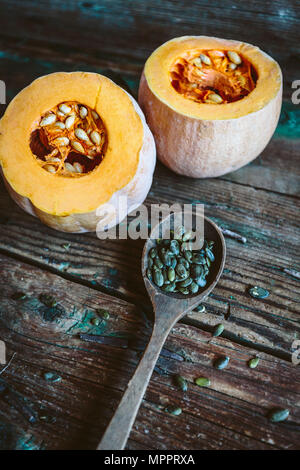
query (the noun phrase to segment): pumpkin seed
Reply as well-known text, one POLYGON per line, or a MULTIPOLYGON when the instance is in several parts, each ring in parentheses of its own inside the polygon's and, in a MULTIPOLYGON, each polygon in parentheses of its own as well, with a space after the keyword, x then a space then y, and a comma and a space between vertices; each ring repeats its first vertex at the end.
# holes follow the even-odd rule
POLYGON ((50 173, 56 173, 56 168, 54 166, 50 165, 45 165, 43 168, 50 173))
POLYGON ((92 110, 92 115, 95 120, 98 120, 99 118, 99 116, 96 111, 92 110))
POLYGON ((43 293, 39 296, 40 303, 41 302, 46 306, 50 308, 52 308, 56 306, 57 305, 57 301, 56 300, 52 295, 43 293))
POLYGON ((169 281, 173 282, 175 279, 175 271, 173 267, 169 267, 168 270, 168 277, 169 281))
POLYGON ((14 300, 25 300, 27 298, 27 294, 23 292, 16 292, 10 297, 14 300))
POLYGON ((223 357, 220 357, 215 360, 213 365, 216 369, 220 370, 224 369, 228 365, 230 358, 226 356, 221 356, 223 357))
POLYGON ((248 291, 250 295, 254 298, 259 299, 263 299, 268 297, 269 295, 269 291, 263 288, 258 286, 253 286, 255 287, 251 287, 248 291))
POLYGON ((202 53, 201 52, 200 57, 201 61, 207 65, 211 65, 211 61, 209 57, 206 55, 202 53))
POLYGON ((88 136, 84 130, 78 127, 78 128, 75 129, 75 136, 81 140, 84 141, 89 141, 89 140, 88 136))
POLYGON ((153 280, 152 273, 151 269, 149 267, 146 271, 146 274, 149 280, 151 281, 153 280))
POLYGON ((65 104, 62 104, 59 106, 59 110, 64 114, 66 114, 70 113, 71 109, 70 107, 65 104))
POLYGON ((101 324, 101 320, 97 317, 93 317, 91 320, 91 323, 95 326, 99 326, 101 324))
POLYGON ((73 165, 74 168, 77 173, 83 173, 83 166, 78 162, 74 162, 73 165))
POLYGON ((154 263, 153 259, 150 257, 148 259, 148 268, 152 268, 154 263))
POLYGON ((70 172, 76 172, 76 171, 72 164, 71 164, 67 162, 65 164, 65 169, 70 172))
POLYGON ((186 380, 181 376, 180 375, 176 375, 174 379, 176 384, 181 390, 185 392, 188 388, 188 384, 186 380))
POLYGON ((191 267, 191 277, 194 279, 199 279, 203 274, 203 272, 202 265, 197 264, 193 264, 191 267))
POLYGON ((178 283, 178 286, 181 287, 187 287, 192 283, 192 279, 190 278, 188 278, 178 283))
POLYGON ((205 312, 205 306, 201 304, 200 304, 194 309, 196 312, 203 313, 205 312))
POLYGON ((242 61, 238 53, 234 51, 228 51, 227 54, 231 62, 232 62, 237 65, 241 64, 242 62, 242 61))
POLYGON ((289 409, 275 408, 268 413, 268 418, 269 418, 271 422, 279 422, 283 421, 287 419, 289 415, 289 409))
POLYGON ((183 242, 190 240, 194 235, 193 231, 188 231, 184 233, 182 237, 182 241, 185 241, 183 242))
POLYGON ((229 65, 229 67, 231 70, 235 70, 237 68, 237 64, 231 62, 229 65))
POLYGON ((62 130, 65 129, 65 124, 63 122, 59 121, 57 121, 54 125, 54 127, 56 127, 62 130))
POLYGON ((157 255, 158 257, 158 253, 156 248, 151 248, 149 254, 149 255, 151 258, 155 258, 157 255))
POLYGON ((173 283, 169 283, 168 285, 165 284, 162 289, 166 292, 174 292, 176 287, 176 286, 175 282, 171 282, 173 283))
POLYGON ((250 359, 248 362, 248 366, 251 368, 256 368, 260 360, 258 357, 257 357, 250 359))
POLYGON ((44 375, 45 380, 50 382, 55 383, 60 382, 62 379, 62 377, 56 373, 54 372, 46 372, 42 375, 44 375))
POLYGON ((41 120, 40 125, 42 127, 44 127, 53 124, 56 120, 56 115, 54 114, 49 114, 41 120))
POLYGON ((207 247, 205 251, 207 256, 212 263, 215 259, 213 252, 208 248, 207 247))
POLYGON ((191 251, 189 250, 185 250, 183 254, 184 254, 185 259, 190 263, 192 259, 193 256, 191 251))
POLYGON ((193 59, 192 63, 194 63, 192 64, 199 68, 201 68, 202 64, 200 57, 196 57, 198 58, 193 59))
POLYGON ((72 140, 71 143, 71 147, 72 145, 73 149, 80 153, 85 153, 85 151, 81 143, 77 142, 79 141, 72 140))
POLYGON ((153 278, 154 282, 158 287, 162 287, 164 283, 164 280, 162 272, 159 270, 153 270, 153 278))
POLYGON ((69 143, 69 139, 66 137, 60 137, 56 138, 53 142, 53 144, 57 145, 58 146, 67 146, 69 143))
POLYGON ((79 112, 81 118, 83 119, 87 116, 88 112, 86 108, 83 106, 81 106, 79 112))
POLYGON ((215 93, 211 93, 208 97, 208 100, 218 104, 223 102, 223 100, 221 96, 215 93))
POLYGON ((199 289, 199 287, 197 283, 193 282, 192 282, 189 287, 190 292, 193 294, 197 293, 199 289))
POLYGON ((213 331, 212 335, 215 337, 219 336, 223 333, 224 329, 224 325, 223 324, 220 324, 216 325, 213 331))
POLYGON ((100 134, 96 131, 92 131, 90 135, 90 138, 94 144, 99 145, 100 145, 101 139, 101 138, 100 134))
POLYGON ((187 273, 186 268, 182 265, 184 264, 178 263, 180 264, 177 264, 175 269, 177 274, 180 275, 178 276, 182 278, 184 277, 186 278, 187 277, 187 273))
POLYGON ((180 292, 185 295, 189 294, 189 289, 188 289, 184 287, 178 287, 179 292, 180 292))
POLYGON ((156 256, 154 259, 154 263, 159 269, 163 268, 164 264, 163 263, 159 257, 160 256, 156 256))
POLYGON ((203 277, 201 277, 195 281, 199 287, 205 287, 205 286, 207 282, 203 277))
POLYGON ((170 248, 171 252, 175 254, 176 255, 178 255, 180 251, 180 247, 178 241, 176 240, 171 240, 170 244, 170 248))
POLYGON ((76 116, 72 115, 68 117, 67 118, 65 121, 65 127, 68 129, 70 129, 73 125, 75 121, 75 117, 76 116))
POLYGON ((166 408, 165 409, 166 412, 176 416, 180 415, 182 413, 182 409, 179 407, 174 406, 170 406, 166 408))
POLYGON ((209 378, 203 377, 199 377, 195 379, 195 384, 202 387, 206 387, 210 386, 211 383, 209 378))
POLYGON ((204 265, 206 261, 204 255, 199 253, 197 253, 193 255, 192 262, 198 265, 204 265))

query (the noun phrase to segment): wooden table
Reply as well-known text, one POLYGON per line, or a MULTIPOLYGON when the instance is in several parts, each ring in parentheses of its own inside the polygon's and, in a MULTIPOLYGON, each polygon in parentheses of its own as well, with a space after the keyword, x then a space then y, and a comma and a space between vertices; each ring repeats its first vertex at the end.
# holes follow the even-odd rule
MULTIPOLYGON (((283 68, 285 82, 283 111, 276 134, 261 156, 245 168, 217 179, 194 180, 176 175, 158 163, 147 203, 204 203, 206 214, 222 227, 246 237, 246 243, 226 237, 228 254, 224 273, 219 284, 204 303, 205 312, 193 312, 174 328, 162 352, 128 442, 129 449, 297 449, 300 441, 300 368, 291 363, 292 353, 300 339, 299 280, 286 269, 299 271, 299 178, 300 107, 291 103, 291 82, 299 78, 299 2, 287 0, 234 2, 228 0, 164 1, 59 1, 1 0, 0 50, 1 78, 7 85, 7 101, 36 77, 59 70, 90 70, 108 75, 136 96, 139 78, 144 61, 154 48, 171 37, 189 34, 204 34, 235 38, 255 43, 275 57, 283 68), (289 408, 291 414, 285 422, 273 424, 265 417, 273 407, 289 408), (256 284, 270 290, 270 296, 263 301, 249 297, 248 288, 256 284), (212 361, 220 355, 228 355, 231 361, 224 371, 212 368, 212 361), (185 394, 174 385, 174 374, 183 375, 190 383, 185 394), (193 383, 199 375, 211 378, 211 387, 201 388, 193 383), (225 330, 221 337, 212 338, 213 325, 223 322, 225 330), (170 404, 183 408, 180 416, 170 415, 164 410, 170 404), (258 367, 250 370, 246 361, 255 356, 261 358, 258 367)), ((0 338, 6 342, 8 359, 16 353, 10 365, 0 377, 12 389, 11 394, 30 409, 20 411, 5 394, 0 395, 0 449, 91 449, 95 448, 137 364, 151 330, 151 308, 141 279, 140 258, 143 242, 127 240, 100 241, 95 234, 70 235, 54 231, 20 210, 12 201, 1 183, 0 214, 0 257, 1 261, 0 338), (89 343, 80 338, 81 333, 97 334, 104 344, 89 343), (44 293, 55 296, 58 305, 48 308, 41 300, 44 293), (106 317, 97 327, 90 322, 94 314, 106 317), (58 381, 46 380, 47 372, 56 372, 58 381), (15 292, 27 293, 26 299, 13 300, 15 292), (37 420, 30 423, 30 413, 37 420)))

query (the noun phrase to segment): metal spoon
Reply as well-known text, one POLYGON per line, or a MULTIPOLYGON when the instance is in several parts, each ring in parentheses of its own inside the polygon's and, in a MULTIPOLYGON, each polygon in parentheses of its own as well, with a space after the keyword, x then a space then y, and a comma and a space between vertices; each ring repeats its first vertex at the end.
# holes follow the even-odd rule
MULTIPOLYGON (((214 241, 214 249, 215 261, 212 263, 205 288, 198 294, 186 296, 179 294, 165 293, 147 278, 146 273, 149 251, 155 244, 152 233, 145 244, 142 256, 142 273, 146 288, 152 302, 155 315, 154 325, 151 337, 147 347, 132 378, 129 382, 121 400, 96 450, 120 450, 124 449, 152 373, 165 341, 171 329, 180 319, 204 300, 216 285, 222 273, 225 262, 226 250, 224 238, 219 228, 210 219, 200 216, 195 217, 201 217, 204 224, 204 235, 205 239, 214 241)), ((162 229, 169 224, 173 213, 161 222, 162 229)))

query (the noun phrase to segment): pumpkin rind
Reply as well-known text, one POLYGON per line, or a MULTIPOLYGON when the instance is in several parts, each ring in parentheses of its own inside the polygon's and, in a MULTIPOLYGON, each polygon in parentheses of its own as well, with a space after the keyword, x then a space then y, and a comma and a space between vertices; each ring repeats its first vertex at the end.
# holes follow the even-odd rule
POLYGON ((200 36, 177 38, 166 43, 156 50, 147 61, 141 78, 139 93, 139 102, 145 114, 147 122, 155 138, 159 158, 164 164, 177 173, 192 177, 201 178, 219 176, 242 167, 260 154, 271 138, 277 125, 281 109, 282 93, 282 77, 278 63, 254 46, 238 42, 200 36), (176 56, 188 48, 195 47, 206 49, 210 48, 236 50, 243 53, 253 64, 259 73, 256 88, 247 96, 239 101, 223 104, 200 104, 187 99, 175 91, 168 76, 168 69, 176 56))
MULTIPOLYGON (((101 226, 101 219, 97 214, 102 205, 108 203, 115 207, 118 223, 120 219, 118 211, 118 200, 120 195, 128 196, 128 212, 143 202, 151 186, 156 158, 154 139, 146 123, 142 112, 135 100, 126 92, 107 78, 97 74, 81 72, 64 73, 62 72, 39 78, 18 95, 8 107, 6 112, 0 123, 0 158, 3 177, 8 190, 15 202, 27 212, 40 218, 41 221, 55 229, 68 232, 84 232, 104 229, 108 224, 101 226), (30 151, 27 139, 36 119, 57 102, 74 99, 96 110, 104 120, 108 131, 108 150, 102 163, 92 172, 77 179, 69 179, 49 174, 39 167, 30 151), (25 130, 19 133, 12 128, 13 117, 17 114, 15 125, 19 123, 21 118, 18 114, 26 113, 25 109, 31 96, 39 96, 39 90, 42 94, 40 105, 30 112, 31 120, 24 123, 25 130), (43 89, 51 84, 50 101, 43 89), (12 150, 16 152, 18 162, 14 162, 11 154, 12 150), (22 158, 22 149, 27 153, 27 158, 22 158), (32 171, 33 177, 29 178, 28 168, 32 171), (13 137, 12 149, 9 144, 13 137), (24 169, 23 180, 20 173, 24 169)), ((112 223, 109 227, 116 224, 114 212, 112 223)), ((123 212, 122 217, 127 216, 123 212)))

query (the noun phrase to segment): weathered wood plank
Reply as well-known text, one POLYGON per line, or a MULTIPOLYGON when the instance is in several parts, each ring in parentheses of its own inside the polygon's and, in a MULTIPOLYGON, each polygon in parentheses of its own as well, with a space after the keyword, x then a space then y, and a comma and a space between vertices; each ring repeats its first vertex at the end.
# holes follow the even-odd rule
MULTIPOLYGON (((1 378, 23 396, 37 416, 48 417, 48 422, 40 419, 32 426, 0 396, 0 419, 5 430, 13 429, 12 436, 18 431, 19 440, 12 439, 9 445, 19 447, 55 449, 94 448, 110 417, 137 363, 139 355, 138 337, 147 338, 149 327, 140 312, 131 304, 73 283, 53 274, 1 256, 0 338, 6 342, 9 357, 15 351, 16 356, 1 378), (81 331, 131 338, 130 347, 123 350, 112 346, 82 342, 78 335, 81 331), (98 327, 91 325, 90 317, 98 307, 109 312, 110 318, 98 327), (46 293, 54 296, 59 304, 48 310, 40 301, 40 294, 46 293), (63 378, 59 383, 47 382, 42 374, 53 370, 63 378), (27 292, 27 300, 13 300, 12 295, 17 291, 27 292)), ((128 448, 167 449, 295 449, 299 447, 300 419, 299 368, 261 352, 259 366, 254 370, 247 368, 247 362, 256 352, 221 337, 213 339, 210 334, 188 325, 177 324, 166 342, 166 349, 177 354, 170 357, 159 357, 160 374, 154 373, 129 441, 128 448), (269 410, 277 406, 290 408, 290 415, 286 423, 272 424, 265 418, 269 410), (214 370, 211 362, 220 355, 228 355, 230 359, 228 368, 222 371, 214 370), (190 383, 186 393, 177 390, 173 383, 173 376, 178 372, 190 383), (192 383, 197 376, 208 376, 211 380, 211 387, 202 389, 192 383), (182 407, 183 413, 176 418, 163 411, 170 404, 182 407)), ((5 449, 9 439, 6 433, 5 449)), ((4 438, 0 428, 0 437, 4 438)))
MULTIPOLYGON (((227 315, 230 303, 232 318, 229 329, 234 336, 242 335, 244 340, 283 354, 288 358, 292 342, 299 333, 299 281, 283 272, 284 268, 297 268, 299 257, 297 220, 299 204, 296 199, 230 182, 215 179, 202 181, 177 176, 159 165, 147 203, 201 203, 205 204, 205 213, 222 226, 246 236, 248 241, 245 245, 233 240, 227 240, 228 252, 225 273, 213 294, 206 303, 211 316, 198 314, 197 318, 201 324, 211 325, 221 315, 227 315), (263 301, 256 301, 247 294, 248 287, 257 284, 270 290, 271 296, 263 301)), ((50 230, 35 219, 18 209, 3 189, 0 204, 0 248, 6 252, 20 256, 81 282, 88 282, 97 289, 102 289, 143 302, 147 301, 140 273, 140 258, 143 245, 143 240, 99 240, 94 234, 78 235, 69 235, 50 230), (68 249, 63 246, 70 242, 68 249)))

